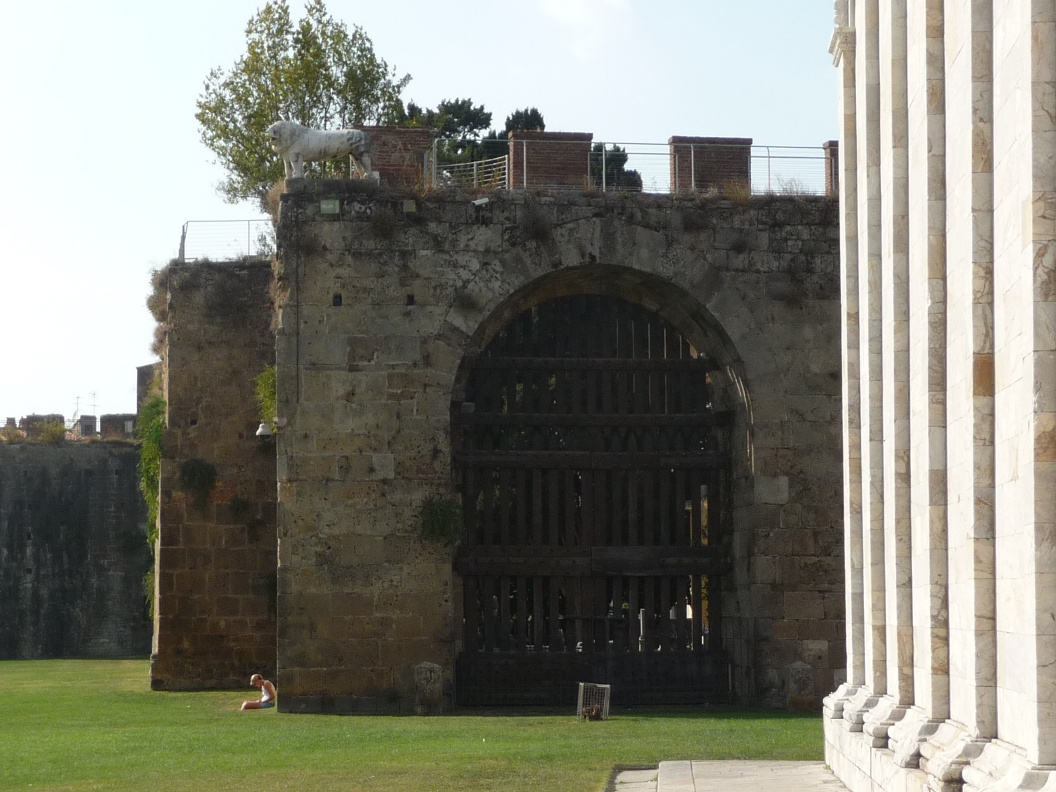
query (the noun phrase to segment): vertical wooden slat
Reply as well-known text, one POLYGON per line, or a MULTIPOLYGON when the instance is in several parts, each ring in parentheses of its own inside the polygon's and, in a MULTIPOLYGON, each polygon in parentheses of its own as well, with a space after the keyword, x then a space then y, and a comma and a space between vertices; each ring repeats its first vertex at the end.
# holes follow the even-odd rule
POLYGON ((645 577, 643 581, 644 585, 644 602, 645 618, 643 628, 645 651, 650 652, 655 651, 659 648, 658 633, 658 625, 656 595, 657 577, 645 577))
MULTIPOLYGON (((663 412, 663 405, 661 397, 661 390, 663 374, 657 370, 651 370, 649 374, 649 413, 658 414, 663 412)), ((649 350, 648 357, 654 360, 663 358, 662 338, 662 331, 658 323, 651 318, 648 324, 648 338, 649 350)))
POLYGON ((659 610, 660 620, 660 646, 661 650, 669 650, 672 644, 671 637, 671 609, 672 605, 671 588, 671 582, 669 576, 659 578, 660 590, 660 606, 659 610))
POLYGON ((684 652, 689 642, 689 623, 687 619, 687 609, 689 602, 689 577, 684 575, 675 578, 676 596, 676 649, 684 652))
POLYGON ((674 475, 673 510, 673 534, 671 538, 671 544, 679 546, 686 546, 689 542, 689 515, 686 509, 688 497, 686 482, 686 471, 680 468, 675 470, 674 475))
POLYGON ((560 604, 561 578, 555 575, 549 578, 549 608, 548 631, 548 644, 551 652, 565 652, 565 642, 562 633, 560 604))
POLYGON ((592 612, 593 637, 595 651, 602 652, 609 652, 608 642, 609 630, 608 616, 610 608, 610 600, 608 588, 608 580, 603 576, 593 577, 594 585, 594 606, 592 612))
POLYGON ((498 619, 498 579, 493 576, 479 578, 483 584, 481 591, 481 596, 483 615, 484 651, 491 651, 497 648, 496 637, 496 630, 498 619))
POLYGON ((532 598, 530 642, 534 651, 541 651, 545 636, 545 629, 546 615, 544 605, 544 588, 546 584, 546 578, 541 576, 530 577, 532 598))
POLYGON ((544 519, 543 486, 543 470, 534 468, 531 472, 532 480, 532 506, 531 529, 531 543, 537 547, 543 545, 542 531, 544 519))
POLYGON ((671 542, 671 526, 674 503, 674 494, 672 490, 672 476, 669 470, 660 470, 659 475, 659 495, 658 514, 659 526, 657 543, 667 547, 671 542))
POLYGON ((649 546, 658 544, 657 529, 658 521, 656 491, 660 471, 653 469, 647 469, 640 472, 643 484, 643 531, 640 544, 649 546))
POLYGON ((594 471, 589 469, 581 470, 581 485, 582 489, 581 502, 581 543, 585 546, 593 546, 595 533, 594 512, 594 499, 595 495, 594 480, 594 471))
POLYGON ((690 501, 691 509, 689 519, 690 523, 689 538, 689 546, 698 548, 701 544, 701 521, 702 517, 701 502, 702 495, 701 490, 703 478, 702 470, 696 469, 689 474, 689 482, 687 495, 690 501))
POLYGON ((613 470, 593 470, 592 479, 594 487, 594 503, 592 541, 592 546, 607 546, 611 544, 610 532, 611 528, 611 522, 609 514, 609 502, 610 480, 613 470))
POLYGON ((495 495, 495 483, 497 476, 497 471, 487 469, 482 471, 481 480, 482 488, 482 510, 480 518, 481 528, 481 544, 489 545, 498 544, 499 538, 495 532, 496 524, 495 495))
POLYGON ((523 574, 513 579, 516 590, 516 603, 515 626, 514 632, 515 640, 513 651, 524 652, 527 644, 528 611, 527 586, 527 579, 523 574))
POLYGON ((560 528, 562 488, 560 484, 561 472, 555 469, 547 470, 546 501, 548 511, 547 520, 546 545, 557 547, 560 543, 560 528))
POLYGON ((576 530, 577 516, 580 516, 580 508, 575 490, 577 471, 567 470, 560 474, 563 479, 563 493, 564 519, 563 523, 564 537, 564 546, 573 547, 580 544, 580 539, 576 530))
POLYGON ((708 634, 707 649, 715 651, 721 650, 722 646, 721 588, 718 577, 709 576, 707 582, 707 610, 708 634))
POLYGON ((634 546, 639 544, 639 517, 638 512, 642 475, 640 471, 629 471, 627 477, 627 541, 628 545, 634 546))
POLYGON ((465 651, 476 652, 480 650, 481 610, 480 598, 481 594, 479 576, 466 576, 463 582, 463 593, 464 643, 465 651))
POLYGON ((497 627, 498 643, 499 648, 504 651, 509 651, 511 647, 512 623, 510 600, 511 577, 503 574, 499 579, 499 590, 498 594, 499 610, 499 618, 497 627))
POLYGON ((527 532, 530 509, 530 503, 528 499, 528 471, 523 468, 517 468, 513 474, 516 483, 515 498, 515 529, 513 544, 518 545, 527 544, 527 532))
POLYGON ((611 508, 609 518, 611 526, 610 535, 610 543, 615 546, 627 545, 626 534, 626 512, 624 504, 628 486, 628 476, 627 471, 615 470, 611 472, 611 508))
POLYGON ((482 544, 477 503, 479 491, 477 469, 470 467, 464 471, 463 478, 464 493, 463 498, 463 517, 469 544, 474 545, 482 544))
POLYGON ((507 468, 503 468, 498 471, 499 502, 498 517, 498 530, 499 542, 503 545, 510 544, 511 528, 511 511, 514 495, 511 484, 511 471, 507 468))
POLYGON ((706 580, 701 576, 695 575, 691 583, 691 598, 690 605, 692 609, 692 650, 697 652, 704 650, 704 636, 703 629, 704 619, 703 604, 706 600, 703 596, 704 587, 706 580))
POLYGON ((641 578, 634 577, 629 579, 629 590, 628 594, 629 614, 630 623, 628 628, 629 640, 629 651, 633 653, 640 651, 639 642, 641 636, 639 618, 639 612, 641 607, 640 598, 641 578))

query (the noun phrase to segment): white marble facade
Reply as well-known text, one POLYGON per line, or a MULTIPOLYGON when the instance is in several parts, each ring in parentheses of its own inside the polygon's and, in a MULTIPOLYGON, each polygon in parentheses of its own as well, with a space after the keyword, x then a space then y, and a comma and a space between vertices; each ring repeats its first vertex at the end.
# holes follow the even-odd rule
POLYGON ((843 333, 847 682, 825 700, 826 759, 851 790, 1056 790, 1056 2, 1038 0, 838 0, 832 50, 840 76, 843 333))

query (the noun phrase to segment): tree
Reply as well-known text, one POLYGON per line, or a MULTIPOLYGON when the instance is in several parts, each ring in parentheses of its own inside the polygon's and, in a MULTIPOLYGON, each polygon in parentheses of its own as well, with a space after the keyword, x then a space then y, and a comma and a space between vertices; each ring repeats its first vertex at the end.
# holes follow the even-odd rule
POLYGON ((545 122, 543 116, 537 108, 533 107, 515 111, 505 119, 505 131, 507 134, 511 131, 517 130, 538 131, 545 131, 545 122))
POLYGON ((218 68, 210 72, 198 101, 196 117, 200 125, 201 139, 228 173, 217 189, 231 203, 254 198, 264 208, 266 191, 284 174, 281 161, 267 142, 264 131, 276 120, 292 120, 314 128, 325 129, 394 122, 402 109, 399 96, 410 80, 409 74, 401 77, 374 53, 372 42, 360 27, 353 25, 350 29, 327 13, 323 0, 308 0, 305 18, 294 24, 286 0, 271 0, 246 24, 247 51, 228 72, 218 68))
POLYGON ((493 131, 489 132, 482 141, 485 158, 503 156, 508 153, 508 136, 511 131, 519 130, 534 131, 545 131, 545 121, 540 111, 534 107, 515 111, 505 119, 504 133, 500 138, 499 133, 493 131))
POLYGON ((595 143, 592 147, 590 169, 591 179, 595 187, 635 192, 641 192, 643 185, 642 179, 638 171, 625 169, 628 158, 627 151, 614 144, 609 149, 605 149, 603 143, 595 143), (604 182, 602 176, 604 172, 604 182))
POLYGON ((473 105, 472 99, 442 100, 435 109, 422 108, 412 102, 408 103, 402 123, 411 126, 435 129, 441 142, 438 148, 438 158, 445 164, 472 161, 481 158, 480 133, 488 129, 493 115, 486 111, 483 105, 473 105))

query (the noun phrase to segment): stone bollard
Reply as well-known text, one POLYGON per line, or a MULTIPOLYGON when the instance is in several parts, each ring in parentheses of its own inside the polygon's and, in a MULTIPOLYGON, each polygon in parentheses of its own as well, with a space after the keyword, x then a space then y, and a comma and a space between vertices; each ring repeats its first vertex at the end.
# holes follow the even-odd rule
POLYGON ((414 667, 415 697, 415 712, 419 715, 438 715, 443 713, 443 697, 442 670, 440 665, 430 662, 422 662, 414 667))

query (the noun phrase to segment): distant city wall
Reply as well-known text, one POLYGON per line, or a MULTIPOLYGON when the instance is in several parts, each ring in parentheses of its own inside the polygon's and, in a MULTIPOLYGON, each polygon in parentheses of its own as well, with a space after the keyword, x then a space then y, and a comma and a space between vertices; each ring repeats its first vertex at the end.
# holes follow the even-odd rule
POLYGON ((127 443, 94 442, 90 443, 0 443, 0 615, 0 659, 144 656, 150 651, 151 633, 142 580, 150 564, 146 533, 146 508, 137 485, 137 451, 127 443))

